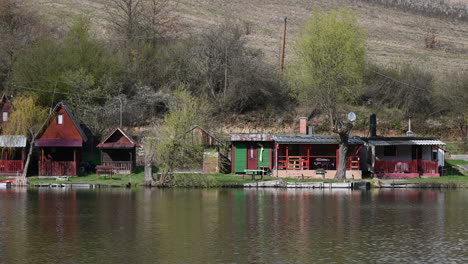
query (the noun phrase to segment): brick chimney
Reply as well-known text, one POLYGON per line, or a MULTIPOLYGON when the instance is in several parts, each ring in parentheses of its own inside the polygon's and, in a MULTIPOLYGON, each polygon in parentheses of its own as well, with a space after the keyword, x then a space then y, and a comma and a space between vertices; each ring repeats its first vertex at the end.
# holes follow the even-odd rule
POLYGON ((300 129, 299 133, 302 134, 307 134, 307 117, 300 117, 300 129))

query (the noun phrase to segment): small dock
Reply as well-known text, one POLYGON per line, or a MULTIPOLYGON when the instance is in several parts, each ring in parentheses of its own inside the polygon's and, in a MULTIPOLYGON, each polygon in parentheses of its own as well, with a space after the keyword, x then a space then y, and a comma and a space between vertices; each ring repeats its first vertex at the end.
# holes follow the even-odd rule
POLYGON ((34 184, 34 187, 45 187, 60 188, 64 188, 83 189, 88 189, 107 188, 119 188, 124 187, 119 185, 99 184, 90 184, 72 183, 68 184, 60 183, 41 183, 39 184, 34 184))
POLYGON ((344 189, 342 188, 353 189, 370 189, 370 183, 363 181, 358 182, 354 181, 348 182, 288 182, 281 180, 276 180, 272 181, 266 181, 251 183, 244 184, 244 187, 251 188, 303 188, 330 189, 339 188, 344 189))

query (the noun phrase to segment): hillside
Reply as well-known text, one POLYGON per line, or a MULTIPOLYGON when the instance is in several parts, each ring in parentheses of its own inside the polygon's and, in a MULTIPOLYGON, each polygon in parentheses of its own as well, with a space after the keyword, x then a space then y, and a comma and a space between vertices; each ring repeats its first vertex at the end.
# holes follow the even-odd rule
MULTIPOLYGON (((438 78, 442 78, 446 72, 468 70, 468 22, 462 19, 458 20, 437 15, 411 11, 402 8, 388 7, 374 3, 380 1, 338 0, 321 0, 317 1, 297 0, 245 0, 227 1, 205 0, 180 0, 174 10, 180 34, 187 34, 207 28, 211 25, 222 22, 227 18, 236 21, 251 32, 246 37, 250 46, 263 50, 268 61, 273 64, 278 64, 280 51, 284 16, 288 16, 288 35, 286 60, 290 60, 293 56, 294 40, 300 32, 300 27, 309 16, 313 15, 313 9, 317 7, 324 10, 347 6, 351 7, 358 15, 360 24, 366 29, 368 38, 368 61, 384 65, 393 62, 407 62, 418 65, 422 68, 434 73, 438 78), (425 39, 430 32, 435 32, 436 48, 428 50, 425 46, 425 39)), ((90 17, 97 36, 104 38, 112 38, 106 19, 105 0, 35 0, 32 5, 45 19, 54 25, 65 30, 75 18, 85 15, 90 17)), ((468 0, 446 0, 445 3, 464 7, 468 6, 468 0)))

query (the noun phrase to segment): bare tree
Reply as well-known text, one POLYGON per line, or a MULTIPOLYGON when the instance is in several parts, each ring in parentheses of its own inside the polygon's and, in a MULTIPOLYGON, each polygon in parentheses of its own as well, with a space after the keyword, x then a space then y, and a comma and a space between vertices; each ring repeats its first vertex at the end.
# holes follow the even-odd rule
POLYGON ((153 40, 161 38, 171 29, 173 29, 175 17, 171 15, 171 11, 176 7, 172 0, 109 0, 107 11, 109 15, 109 19, 117 34, 123 37, 127 40, 153 40))

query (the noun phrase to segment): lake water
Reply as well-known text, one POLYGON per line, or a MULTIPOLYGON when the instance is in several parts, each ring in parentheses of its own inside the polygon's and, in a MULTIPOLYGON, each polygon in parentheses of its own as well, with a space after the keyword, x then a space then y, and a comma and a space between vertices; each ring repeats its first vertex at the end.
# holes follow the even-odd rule
POLYGON ((375 190, 371 191, 286 189, 140 189, 136 190, 118 189, 80 190, 48 188, 29 189, 23 188, 0 189, 0 263, 399 263, 468 263, 468 190, 375 190))

